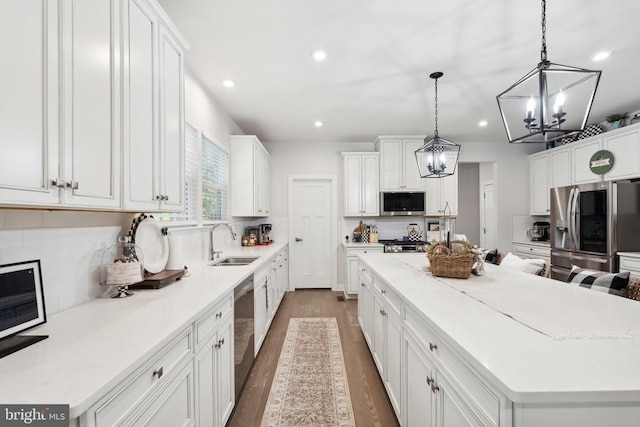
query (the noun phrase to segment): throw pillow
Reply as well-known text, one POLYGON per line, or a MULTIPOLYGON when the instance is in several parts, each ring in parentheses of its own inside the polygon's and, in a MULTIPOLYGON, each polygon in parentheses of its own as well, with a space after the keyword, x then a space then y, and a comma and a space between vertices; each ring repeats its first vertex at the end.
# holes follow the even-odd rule
POLYGON ((585 269, 583 269, 574 265, 566 282, 577 284, 580 286, 607 293, 620 296, 625 296, 629 280, 630 272, 614 273, 609 273, 585 269))
POLYGON ((528 273, 536 275, 541 272, 545 265, 545 261, 541 259, 524 259, 517 256, 510 252, 506 254, 499 267, 503 267, 522 271, 528 273))
POLYGON ((492 249, 494 250, 488 250, 485 252, 485 256, 484 258, 485 262, 494 264, 498 264, 497 260, 498 258, 497 253, 497 249, 492 249))

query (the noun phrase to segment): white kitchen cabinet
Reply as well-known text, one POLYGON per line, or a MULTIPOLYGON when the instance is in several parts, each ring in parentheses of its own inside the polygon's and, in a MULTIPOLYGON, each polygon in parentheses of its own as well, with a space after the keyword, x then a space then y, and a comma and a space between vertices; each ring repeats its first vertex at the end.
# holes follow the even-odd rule
POLYGON ((289 284, 289 274, 288 267, 289 269, 288 256, 288 249, 285 249, 278 253, 276 257, 277 267, 277 284, 278 294, 277 301, 279 305, 284 295, 288 290, 289 284))
POLYGON ((62 29, 63 44, 62 53, 62 136, 64 165, 62 178, 69 189, 63 192, 63 204, 67 206, 116 209, 121 207, 121 181, 120 177, 121 139, 121 76, 119 63, 121 39, 120 2, 100 0, 64 0, 63 4, 62 29))
POLYGON ((632 276, 640 277, 640 253, 626 252, 628 253, 619 253, 619 272, 629 271, 632 276))
POLYGON ((376 140, 376 147, 380 154, 380 191, 423 191, 423 180, 420 175, 415 156, 415 151, 423 145, 423 141, 420 137, 398 136, 379 136, 376 140))
MULTIPOLYGON (((158 409, 157 403, 161 401, 169 402, 168 405, 174 409, 179 408, 172 417, 180 417, 184 415, 193 422, 194 415, 193 386, 193 335, 190 325, 175 338, 155 353, 149 360, 142 363, 141 367, 95 404, 81 417, 81 425, 92 427, 130 425, 134 420, 152 417, 154 412, 158 409)), ((186 425, 182 423, 170 425, 186 425)))
POLYGON ((129 210, 160 211, 180 212, 184 206, 184 54, 187 44, 170 22, 163 19, 161 11, 145 0, 128 0, 124 14, 125 26, 123 61, 124 87, 123 115, 124 119, 124 154, 123 158, 124 194, 124 209, 129 210))
POLYGON ((234 387, 234 368, 233 315, 232 310, 228 310, 222 317, 217 315, 223 311, 216 309, 204 316, 203 321, 208 321, 210 316, 216 316, 211 337, 200 346, 195 357, 196 371, 196 406, 197 410, 196 425, 201 426, 224 427, 233 409, 235 400, 234 387))
POLYGON ((623 129, 616 131, 614 135, 608 136, 605 134, 603 138, 603 149, 611 151, 614 155, 614 163, 613 168, 609 172, 605 174, 605 180, 614 180, 636 178, 640 175, 640 129, 635 127, 631 129, 623 129))
POLYGON ((379 190, 379 153, 342 153, 345 185, 345 216, 378 216, 380 199, 379 190))
POLYGON ((234 136, 230 136, 230 149, 231 215, 245 217, 265 217, 269 215, 270 186, 269 181, 270 156, 256 136, 234 136))
POLYGON ((373 253, 383 253, 383 245, 372 244, 370 245, 355 247, 345 247, 345 252, 347 271, 347 280, 345 292, 345 298, 354 298, 358 296, 361 287, 360 270, 358 255, 360 254, 373 253))
POLYGON ((266 329, 268 330, 277 311, 280 299, 279 296, 279 286, 277 262, 277 257, 273 257, 270 262, 270 268, 267 277, 266 287, 267 289, 267 296, 268 318, 266 329))
POLYGON ((582 142, 571 147, 571 156, 573 160, 573 175, 572 184, 579 184, 597 182, 601 179, 599 175, 594 174, 590 169, 590 160, 593 155, 596 152, 602 149, 602 138, 600 135, 598 138, 590 139, 586 142, 582 142))
POLYGON ((550 259, 551 251, 550 246, 547 242, 546 244, 542 243, 530 242, 532 243, 514 243, 514 254, 522 258, 533 259, 544 259, 546 263, 550 263, 550 259))
POLYGON ((360 325, 367 344, 372 354, 373 352, 373 339, 372 334, 374 330, 373 321, 374 300, 371 281, 371 271, 365 266, 361 264, 359 266, 359 284, 360 286, 358 298, 358 321, 360 325))
POLYGON ((445 206, 449 205, 446 214, 455 216, 459 212, 457 211, 458 203, 458 177, 457 172, 455 174, 441 178, 432 178, 424 179, 425 183, 425 215, 442 216, 445 212, 445 206))
POLYGON ((268 263, 254 273, 254 337, 255 355, 257 355, 266 335, 269 315, 268 287, 268 275, 270 272, 270 264, 268 263))
MULTIPOLYGON (((550 182, 550 188, 569 186, 572 182, 571 178, 572 170, 571 151, 569 147, 553 150, 549 154, 550 182)), ((549 197, 549 192, 547 192, 547 197, 549 197)))
POLYGON ((0 92, 2 96, 0 103, 0 146, 2 153, 0 157, 0 205, 33 205, 61 206, 61 192, 68 191, 51 185, 51 180, 63 177, 59 168, 60 127, 59 118, 59 50, 61 46, 59 35, 59 2, 21 1, 17 2, 5 2, 0 15, 0 49, 6 65, 0 68, 0 92))
POLYGON ((530 179, 530 215, 549 215, 550 206, 549 203, 549 157, 548 153, 544 152, 529 157, 530 179))

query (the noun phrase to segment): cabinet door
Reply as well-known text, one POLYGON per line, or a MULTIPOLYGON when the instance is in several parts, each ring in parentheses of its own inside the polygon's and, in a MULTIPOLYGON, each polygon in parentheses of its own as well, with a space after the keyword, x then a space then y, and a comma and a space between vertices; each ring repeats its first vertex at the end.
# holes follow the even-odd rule
POLYGON ((401 405, 402 399, 402 364, 401 353, 403 341, 402 340, 402 324, 400 319, 396 317, 393 313, 387 311, 386 318, 386 328, 387 351, 386 356, 387 386, 388 396, 396 413, 397 418, 401 421, 402 417, 401 405))
POLYGON ((442 215, 441 196, 441 183, 439 182, 442 178, 437 179, 433 178, 425 179, 425 215, 442 215))
POLYGON ((479 420, 472 412, 461 397, 452 388, 446 376, 442 375, 442 371, 438 371, 436 384, 437 388, 437 427, 444 427, 452 426, 461 427, 488 427, 479 420))
POLYGON ((374 352, 373 341, 374 324, 373 326, 374 317, 373 313, 375 308, 374 297, 369 284, 368 284, 360 277, 361 282, 365 285, 361 286, 360 293, 358 300, 358 305, 362 304, 362 328, 365 339, 372 354, 374 352))
POLYGON ((202 426, 215 426, 216 414, 214 402, 216 395, 216 379, 215 375, 216 369, 216 351, 214 346, 217 341, 217 337, 215 333, 213 338, 202 351, 198 352, 195 357, 196 374, 197 378, 196 385, 196 407, 197 413, 196 415, 197 425, 202 426))
POLYGON ((219 345, 217 348, 216 363, 216 389, 217 393, 216 406, 216 426, 220 427, 224 427, 233 409, 235 401, 234 383, 235 379, 234 351, 233 316, 228 316, 227 320, 220 325, 217 336, 219 345))
POLYGON ((549 154, 550 178, 550 183, 549 187, 551 188, 567 186, 571 185, 571 175, 572 171, 571 158, 571 150, 568 148, 557 151, 555 151, 549 154))
POLYGON ((372 324, 373 326, 372 336, 373 340, 373 358, 383 382, 386 381, 386 331, 386 319, 384 313, 384 306, 381 300, 374 294, 373 302, 374 304, 373 316, 374 316, 372 324))
POLYGON ((138 426, 191 426, 195 425, 195 414, 193 386, 194 388, 193 364, 190 362, 180 373, 150 404, 131 424, 127 423, 127 425, 138 426))
POLYGON ((266 283, 266 276, 265 278, 254 284, 254 313, 255 351, 254 355, 257 355, 265 336, 267 320, 267 299, 265 283, 266 283))
POLYGON ((578 184, 596 182, 600 180, 599 176, 591 172, 590 167, 590 160, 593 154, 602 148, 602 139, 598 138, 590 142, 580 144, 571 148, 571 156, 573 160, 573 177, 572 184, 578 184))
POLYGON ((549 215, 549 158, 547 154, 530 158, 530 214, 535 215, 549 215))
POLYGON ((270 187, 271 189, 270 180, 270 156, 264 148, 262 151, 262 160, 263 164, 262 171, 262 182, 263 184, 260 190, 261 203, 264 216, 268 216, 270 212, 270 187))
POLYGON ((376 155, 367 156, 365 154, 362 158, 362 179, 361 183, 362 193, 362 210, 365 215, 379 216, 379 202, 380 198, 379 187, 379 157, 376 155))
POLYGON ((347 258, 347 270, 348 274, 347 281, 347 287, 346 292, 353 294, 358 294, 360 290, 359 262, 357 256, 351 256, 347 258))
POLYGON ((630 131, 622 133, 609 137, 604 137, 603 142, 603 148, 610 151, 614 154, 614 165, 611 171, 605 175, 605 180, 612 180, 630 178, 637 178, 640 174, 640 132, 637 128, 630 131))
POLYGON ((58 2, 48 1, 15 1, 5 2, 0 18, 0 54, 5 64, 0 69, 0 151, 0 203, 5 204, 56 206, 60 204, 60 189, 50 185, 50 181, 62 177, 58 166, 59 139, 58 55, 59 49, 58 2))
POLYGON ((345 216, 359 216, 363 214, 362 201, 362 191, 363 187, 362 178, 363 174, 362 169, 362 156, 345 156, 344 161, 345 187, 345 216))
POLYGON ((120 72, 119 67, 120 49, 119 28, 120 1, 86 0, 64 0, 63 5, 63 61, 62 92, 64 163, 64 179, 72 187, 63 192, 63 204, 70 206, 117 208, 121 207, 120 192, 120 155, 121 151, 120 126, 120 72))
POLYGON ((435 403, 434 394, 428 381, 435 379, 435 371, 433 365, 415 343, 412 338, 405 334, 404 340, 405 358, 406 363, 404 375, 406 379, 406 395, 405 399, 406 423, 406 427, 430 427, 435 425, 435 403))
POLYGON ((423 191, 423 180, 420 175, 415 156, 415 151, 423 145, 423 141, 420 139, 413 139, 409 140, 403 140, 403 162, 402 166, 403 176, 403 190, 410 191, 423 191))
POLYGON ((160 94, 160 184, 161 199, 160 210, 179 212, 184 208, 184 87, 183 54, 182 49, 174 38, 164 27, 160 25, 160 64, 159 68, 160 94))
POLYGON ((400 140, 385 140, 381 142, 381 191, 386 191, 403 190, 402 173, 403 154, 402 141, 400 140))
POLYGON ((159 183, 159 156, 156 123, 158 103, 156 98, 157 90, 156 58, 157 46, 158 22, 155 14, 146 3, 139 0, 128 0, 125 16, 129 23, 123 27, 125 36, 123 61, 124 75, 129 77, 123 80, 125 102, 123 102, 124 150, 123 162, 124 172, 124 209, 131 210, 153 211, 158 209, 160 192, 159 183))

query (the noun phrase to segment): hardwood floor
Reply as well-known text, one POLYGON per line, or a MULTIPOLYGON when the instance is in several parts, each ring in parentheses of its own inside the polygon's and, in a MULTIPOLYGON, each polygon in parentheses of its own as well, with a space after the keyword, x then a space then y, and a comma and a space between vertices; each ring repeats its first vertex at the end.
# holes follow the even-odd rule
POLYGON ((339 327, 352 404, 356 425, 360 427, 377 426, 399 426, 372 358, 357 321, 357 300, 338 301, 338 296, 343 294, 326 290, 297 290, 293 292, 287 292, 278 311, 268 334, 257 357, 244 389, 227 426, 232 427, 260 426, 262 416, 267 400, 290 318, 295 317, 335 317, 339 327))

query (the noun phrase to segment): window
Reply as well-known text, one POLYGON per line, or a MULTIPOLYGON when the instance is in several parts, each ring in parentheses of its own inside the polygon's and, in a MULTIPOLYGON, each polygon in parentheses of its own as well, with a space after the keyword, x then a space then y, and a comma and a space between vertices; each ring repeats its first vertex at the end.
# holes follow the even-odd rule
POLYGON ((185 122, 185 210, 180 213, 159 213, 153 214, 159 221, 199 223, 206 221, 228 220, 229 163, 229 154, 191 125, 185 122), (200 170, 202 179, 200 180, 200 170))
POLYGON ((228 169, 229 161, 229 155, 220 147, 204 136, 202 138, 202 209, 203 213, 202 217, 204 221, 221 220, 227 220, 228 193, 229 173, 228 169))

